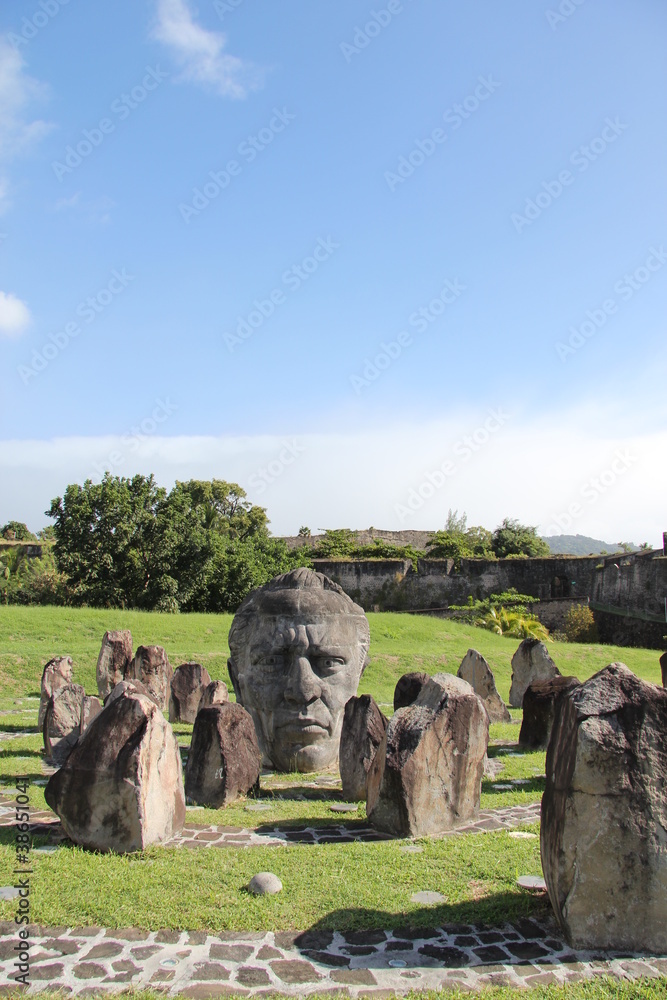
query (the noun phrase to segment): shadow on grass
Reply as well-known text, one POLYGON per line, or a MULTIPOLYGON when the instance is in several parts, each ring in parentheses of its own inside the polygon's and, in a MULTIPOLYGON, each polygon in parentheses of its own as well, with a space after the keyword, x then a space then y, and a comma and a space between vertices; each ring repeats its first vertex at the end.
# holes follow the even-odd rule
MULTIPOLYGON (((17 750, 5 749, 0 743, 0 760, 13 757, 16 758, 43 758, 43 750, 33 750, 29 749, 17 750)), ((41 773, 37 776, 42 777, 41 773)))
POLYGON ((0 733, 23 733, 27 735, 39 735, 41 731, 37 726, 33 726, 17 723, 3 722, 0 716, 0 733))

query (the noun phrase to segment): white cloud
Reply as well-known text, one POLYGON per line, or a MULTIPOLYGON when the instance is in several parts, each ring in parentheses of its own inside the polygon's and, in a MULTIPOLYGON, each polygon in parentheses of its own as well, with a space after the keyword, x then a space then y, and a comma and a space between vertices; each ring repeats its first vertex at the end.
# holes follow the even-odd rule
MULTIPOLYGON (((40 119, 31 120, 31 116, 27 113, 30 104, 35 101, 45 99, 46 87, 26 74, 24 61, 20 52, 11 45, 4 36, 0 35, 0 164, 6 165, 18 155, 24 152, 51 130, 52 125, 40 119)), ((6 175, 0 177, 0 212, 7 208, 9 182, 6 175)))
POLYGON ((261 85, 261 76, 256 69, 242 59, 225 53, 227 39, 224 33, 208 30, 197 24, 186 0, 157 0, 157 20, 152 33, 154 38, 167 46, 182 69, 181 78, 211 87, 224 97, 244 98, 249 90, 256 89, 261 85))
POLYGON ((0 291, 0 333, 10 337, 18 336, 26 329, 30 322, 30 313, 27 305, 13 294, 0 291))

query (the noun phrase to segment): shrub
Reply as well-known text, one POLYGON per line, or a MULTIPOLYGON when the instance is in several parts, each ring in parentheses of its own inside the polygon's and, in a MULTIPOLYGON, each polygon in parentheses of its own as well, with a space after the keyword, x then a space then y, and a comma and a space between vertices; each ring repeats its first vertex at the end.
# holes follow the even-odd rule
POLYGON ((598 642, 598 633, 592 610, 586 605, 576 605, 569 609, 565 618, 563 629, 567 641, 591 643, 598 642))

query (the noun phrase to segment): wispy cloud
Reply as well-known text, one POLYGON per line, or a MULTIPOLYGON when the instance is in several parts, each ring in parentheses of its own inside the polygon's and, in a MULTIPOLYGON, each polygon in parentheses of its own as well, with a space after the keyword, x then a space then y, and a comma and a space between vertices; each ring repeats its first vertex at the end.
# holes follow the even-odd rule
POLYGON ((9 337, 19 336, 26 329, 30 322, 30 313, 26 303, 11 293, 0 292, 0 334, 9 337))
POLYGON ((246 97, 248 92, 262 85, 262 72, 241 58, 224 53, 228 39, 224 33, 206 29, 196 22, 195 17, 186 0, 157 0, 157 19, 152 32, 154 38, 168 47, 173 57, 182 68, 181 79, 208 86, 218 92, 221 96, 238 99, 246 97))
POLYGON ((0 35, 0 171, 0 213, 8 206, 9 180, 4 172, 8 163, 38 141, 52 129, 52 125, 40 119, 32 119, 28 112, 29 106, 35 101, 44 99, 48 89, 25 72, 25 63, 20 52, 11 45, 5 36, 0 35))
POLYGON ((111 198, 105 195, 97 199, 89 200, 82 199, 80 190, 70 197, 58 199, 53 206, 53 210, 59 213, 73 211, 79 213, 88 224, 107 225, 111 220, 111 210, 115 204, 111 198))

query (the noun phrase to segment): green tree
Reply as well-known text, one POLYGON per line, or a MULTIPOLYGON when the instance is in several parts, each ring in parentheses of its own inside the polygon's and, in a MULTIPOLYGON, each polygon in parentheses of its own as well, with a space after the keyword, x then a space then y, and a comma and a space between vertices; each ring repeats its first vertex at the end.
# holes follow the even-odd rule
POLYGON ((459 517, 458 511, 450 509, 444 529, 435 532, 427 542, 428 554, 430 558, 454 559, 456 568, 460 569, 462 558, 493 558, 494 554, 491 545, 491 533, 486 529, 480 526, 467 527, 467 516, 465 512, 459 517))
POLYGON ((520 524, 518 520, 505 518, 493 533, 491 542, 494 553, 499 558, 506 558, 510 556, 547 557, 551 554, 548 544, 537 535, 537 527, 520 524))
POLYGON ((0 534, 5 540, 28 541, 37 541, 37 536, 28 530, 26 523, 11 520, 0 528, 0 534))

